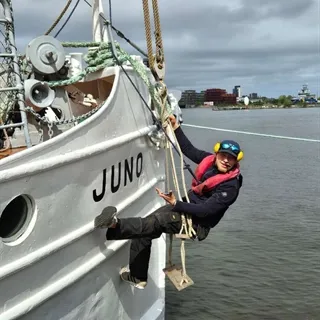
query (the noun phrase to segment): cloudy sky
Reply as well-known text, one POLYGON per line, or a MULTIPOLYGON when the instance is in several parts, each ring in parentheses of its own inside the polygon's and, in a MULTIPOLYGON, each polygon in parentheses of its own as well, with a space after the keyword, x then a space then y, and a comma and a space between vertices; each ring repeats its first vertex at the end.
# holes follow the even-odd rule
MULTIPOLYGON (((290 94, 295 95, 304 83, 308 84, 311 91, 320 94, 320 0, 230 0, 226 1, 208 0, 159 0, 162 32, 166 62, 166 83, 170 89, 194 89, 198 91, 210 88, 223 88, 230 92, 235 85, 241 85, 244 94, 255 92, 262 96, 277 97, 282 94, 290 94)), ((26 45, 32 38, 45 33, 62 9, 67 0, 13 0, 16 26, 16 37, 19 50, 24 51, 26 45)), ((130 39, 146 51, 142 4, 142 0, 112 0, 113 25, 120 30, 130 39)), ((64 41, 71 40, 91 40, 91 8, 82 0, 72 18, 57 39, 64 41)), ((137 52, 114 34, 115 39, 119 41, 123 48, 136 55, 137 52)), ((106 15, 108 15, 108 0, 103 0, 106 15)), ((61 22, 53 33, 60 28, 61 22)))

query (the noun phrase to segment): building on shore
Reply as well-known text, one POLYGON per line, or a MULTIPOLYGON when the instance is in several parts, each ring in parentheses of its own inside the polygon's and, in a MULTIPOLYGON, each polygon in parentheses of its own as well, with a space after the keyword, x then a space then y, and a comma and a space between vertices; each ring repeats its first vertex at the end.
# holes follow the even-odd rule
POLYGON ((182 94, 181 98, 179 102, 179 106, 182 108, 191 108, 195 107, 199 105, 203 105, 204 101, 205 91, 197 92, 195 91, 197 90, 186 90, 182 92, 182 94))
POLYGON ((258 94, 256 93, 250 93, 249 95, 249 99, 252 100, 258 99, 258 94))
POLYGON ((196 90, 186 90, 182 92, 182 94, 181 98, 179 102, 179 106, 183 108, 186 108, 195 107, 197 98, 197 94, 196 90))
POLYGON ((207 89, 205 92, 205 96, 204 98, 205 102, 212 102, 216 105, 223 104, 228 104, 235 105, 237 102, 237 97, 235 94, 231 94, 227 93, 225 89, 214 88, 212 89, 207 89))
MULTIPOLYGON (((199 92, 191 89, 183 91, 181 98, 178 105, 182 108, 192 108, 198 106, 202 106, 209 107, 213 105, 235 105, 240 102, 241 103, 246 96, 241 95, 241 87, 242 86, 238 85, 234 87, 232 94, 228 93, 225 89, 215 88, 207 89, 199 92)), ((258 99, 258 93, 251 93, 249 96, 250 100, 254 101, 258 99)))
POLYGON ((241 87, 240 85, 236 85, 233 90, 233 94, 238 98, 242 97, 241 96, 241 87))
POLYGON ((204 104, 205 98, 205 91, 199 91, 201 92, 197 93, 197 105, 199 106, 204 104))

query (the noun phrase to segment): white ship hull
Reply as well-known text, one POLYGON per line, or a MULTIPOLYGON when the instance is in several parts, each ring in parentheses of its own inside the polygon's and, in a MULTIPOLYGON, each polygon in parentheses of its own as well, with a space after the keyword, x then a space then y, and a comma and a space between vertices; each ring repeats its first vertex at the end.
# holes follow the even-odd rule
MULTIPOLYGON (((165 172, 165 157, 163 149, 157 150, 147 135, 155 129, 150 113, 122 71, 117 66, 91 75, 85 80, 100 79, 115 74, 112 90, 103 106, 88 119, 53 138, 30 148, 12 155, 0 161, 0 213, 4 211, 11 200, 20 195, 29 202, 29 212, 26 217, 25 230, 21 236, 0 240, 0 320, 23 319, 113 319, 164 319, 165 280, 162 269, 165 265, 165 236, 153 241, 148 284, 145 290, 136 289, 121 281, 119 275, 120 268, 128 264, 130 241, 105 241, 105 231, 94 230, 93 219, 108 205, 117 206, 119 213, 117 217, 146 216, 164 203, 155 191, 155 186, 164 190, 165 172)), ((130 67, 125 67, 146 100, 150 102, 147 88, 130 67)), ((16 214, 22 208, 15 208, 11 214, 16 214)))

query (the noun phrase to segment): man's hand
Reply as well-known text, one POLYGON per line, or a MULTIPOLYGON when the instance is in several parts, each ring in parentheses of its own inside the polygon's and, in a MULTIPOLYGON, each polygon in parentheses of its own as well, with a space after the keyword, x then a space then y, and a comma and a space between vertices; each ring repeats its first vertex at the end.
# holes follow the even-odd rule
POLYGON ((167 201, 170 205, 175 206, 176 202, 176 200, 175 196, 172 192, 171 190, 167 195, 166 193, 162 193, 157 187, 156 190, 160 197, 167 201))
POLYGON ((168 117, 170 121, 173 128, 173 130, 175 130, 180 126, 176 119, 174 115, 169 115, 169 117, 168 117))

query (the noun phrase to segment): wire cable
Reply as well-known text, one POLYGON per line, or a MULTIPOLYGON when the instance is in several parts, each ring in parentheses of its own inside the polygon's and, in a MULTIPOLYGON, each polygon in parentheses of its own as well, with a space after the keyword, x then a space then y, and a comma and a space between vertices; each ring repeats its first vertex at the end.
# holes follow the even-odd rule
POLYGON ((64 28, 69 21, 77 7, 80 1, 81 0, 77 0, 76 4, 75 5, 69 15, 64 23, 55 35, 54 38, 56 38, 64 28))

